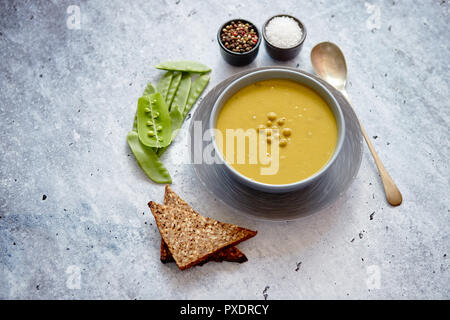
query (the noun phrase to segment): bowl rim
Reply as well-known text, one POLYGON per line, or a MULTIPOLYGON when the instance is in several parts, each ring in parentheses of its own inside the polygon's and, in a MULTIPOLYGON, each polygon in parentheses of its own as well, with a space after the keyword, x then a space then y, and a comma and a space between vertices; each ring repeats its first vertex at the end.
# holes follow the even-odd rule
MULTIPOLYGON (((337 100, 329 90, 321 83, 309 75, 307 74, 299 73, 294 70, 283 69, 276 67, 271 68, 272 69, 259 70, 251 72, 235 80, 225 87, 214 104, 209 117, 209 128, 214 129, 211 134, 213 147, 219 159, 233 175, 256 189, 270 191, 277 193, 293 191, 298 189, 308 184, 321 176, 332 164, 335 161, 341 150, 345 139, 345 119, 341 108, 337 100), (225 101, 219 109, 219 104, 223 100, 226 93, 240 82, 256 74, 272 72, 275 71, 279 71, 283 73, 293 73, 301 77, 303 77, 321 87, 324 92, 328 95, 336 107, 339 119, 335 119, 337 124, 340 122, 342 123, 337 139, 337 143, 333 155, 323 167, 318 171, 305 179, 291 183, 285 184, 270 184, 257 181, 242 174, 232 167, 224 158, 216 143, 215 134, 217 119, 221 110, 225 103, 225 101)), ((310 87, 313 90, 320 95, 315 89, 310 87)))
POLYGON ((220 47, 226 52, 233 55, 240 56, 244 56, 254 52, 254 51, 258 49, 261 43, 261 33, 255 24, 248 20, 246 19, 238 18, 236 19, 231 19, 226 22, 222 24, 217 33, 217 39, 220 47), (227 25, 233 21, 240 21, 245 22, 251 24, 254 28, 257 34, 258 38, 258 40, 255 46, 250 50, 246 52, 241 53, 239 52, 234 52, 226 48, 222 42, 220 37, 222 29, 227 25))
POLYGON ((278 14, 269 18, 263 25, 262 30, 262 34, 266 44, 273 48, 281 50, 291 50, 300 47, 304 42, 306 38, 307 32, 307 30, 304 24, 297 18, 291 15, 287 14, 278 14), (265 29, 267 25, 273 18, 277 18, 275 17, 288 17, 294 19, 299 25, 302 31, 302 36, 299 43, 293 47, 285 48, 280 47, 276 46, 270 42, 267 38, 265 29))

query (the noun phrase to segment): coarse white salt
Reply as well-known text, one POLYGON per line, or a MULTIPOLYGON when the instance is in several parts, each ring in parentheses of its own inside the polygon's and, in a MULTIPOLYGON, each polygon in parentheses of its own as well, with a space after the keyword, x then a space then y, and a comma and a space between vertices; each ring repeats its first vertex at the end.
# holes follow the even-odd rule
POLYGON ((303 33, 298 23, 293 18, 285 16, 275 17, 276 18, 271 19, 265 28, 265 33, 268 41, 274 46, 281 48, 290 48, 295 46, 299 44, 302 37, 303 33))

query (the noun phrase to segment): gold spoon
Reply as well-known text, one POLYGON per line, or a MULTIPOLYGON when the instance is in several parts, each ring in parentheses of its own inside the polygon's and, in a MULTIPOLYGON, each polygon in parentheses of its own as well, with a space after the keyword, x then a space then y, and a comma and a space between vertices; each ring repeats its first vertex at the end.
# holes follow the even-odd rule
MULTIPOLYGON (((330 42, 323 42, 316 45, 311 52, 311 60, 314 71, 318 76, 333 86, 343 94, 348 101, 350 105, 354 108, 350 101, 345 87, 347 79, 347 69, 344 56, 338 46, 330 42)), ((380 175, 388 202, 393 206, 399 206, 402 202, 402 196, 399 190, 383 165, 374 148, 360 120, 358 119, 360 127, 366 142, 374 159, 380 175)))

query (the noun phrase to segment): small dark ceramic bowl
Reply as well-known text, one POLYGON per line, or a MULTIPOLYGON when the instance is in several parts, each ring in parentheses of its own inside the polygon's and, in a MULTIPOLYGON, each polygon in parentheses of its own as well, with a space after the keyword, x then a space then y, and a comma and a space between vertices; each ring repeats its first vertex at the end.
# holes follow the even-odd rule
POLYGON ((261 41, 261 34, 255 24, 254 24, 247 20, 243 19, 232 19, 223 24, 219 29, 217 35, 217 39, 220 47, 220 51, 222 56, 229 64, 237 66, 241 66, 246 65, 252 62, 256 57, 258 53, 259 48, 261 41), (254 29, 258 37, 258 40, 256 44, 250 51, 242 53, 234 52, 230 50, 225 47, 221 40, 221 33, 223 28, 224 28, 233 21, 240 21, 244 23, 249 23, 254 29))
POLYGON ((265 46, 267 51, 272 58, 278 60, 289 60, 295 58, 299 53, 302 47, 306 37, 307 33, 306 28, 302 22, 298 19, 292 16, 285 14, 280 14, 274 16, 270 18, 264 23, 263 27, 262 32, 265 42, 265 46), (298 24, 302 31, 302 37, 300 41, 296 46, 288 48, 283 48, 277 47, 270 43, 267 38, 265 31, 267 25, 274 17, 288 17, 294 19, 298 24))

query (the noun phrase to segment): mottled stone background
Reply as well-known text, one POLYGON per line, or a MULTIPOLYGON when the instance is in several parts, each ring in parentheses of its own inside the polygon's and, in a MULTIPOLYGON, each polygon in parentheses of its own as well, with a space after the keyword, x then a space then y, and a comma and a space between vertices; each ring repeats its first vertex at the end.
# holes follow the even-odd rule
POLYGON ((159 1, 4 1, 0 6, 0 298, 117 298, 121 299, 214 298, 234 299, 371 298, 450 298, 449 251, 450 182, 449 27, 450 12, 448 1, 332 1, 159 1), (131 127, 137 99, 148 81, 156 81, 162 73, 151 67, 162 60, 189 59, 202 61, 213 68, 209 89, 225 78, 244 68, 281 64, 270 59, 262 46, 256 61, 243 68, 229 67, 220 57, 215 37, 220 24, 233 17, 244 17, 260 26, 268 17, 281 12, 289 13, 301 19, 307 26, 308 34, 303 50, 296 59, 282 64, 312 71, 309 59, 311 47, 321 41, 330 40, 340 45, 347 57, 350 81, 348 91, 376 148, 404 195, 404 204, 396 209, 387 205, 375 166, 366 147, 358 177, 346 194, 329 209, 297 221, 280 223, 263 222, 237 215, 202 188, 188 165, 178 165, 175 159, 187 153, 185 136, 181 135, 162 158, 173 176, 173 188, 203 214, 258 230, 258 236, 239 245, 249 258, 246 264, 211 263, 181 273, 174 265, 162 265, 159 261, 159 233, 146 205, 150 199, 162 201, 163 187, 153 183, 140 171, 124 139, 131 127), (75 23, 76 7, 80 9, 80 24, 75 23))

